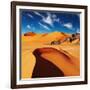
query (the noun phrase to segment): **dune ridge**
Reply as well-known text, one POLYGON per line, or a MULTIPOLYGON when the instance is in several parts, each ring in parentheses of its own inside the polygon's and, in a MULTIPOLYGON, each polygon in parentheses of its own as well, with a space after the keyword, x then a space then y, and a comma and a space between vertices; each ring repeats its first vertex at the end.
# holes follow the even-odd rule
POLYGON ((33 32, 28 32, 23 35, 25 36, 35 36, 37 34, 33 32))
POLYGON ((41 49, 37 49, 32 53, 35 55, 36 59, 36 63, 32 74, 32 78, 36 78, 49 77, 59 77, 64 76, 64 74, 55 64, 48 60, 42 57, 40 51, 39 50, 41 49))
MULTIPOLYGON (((63 72, 64 74, 64 76, 77 76, 81 73, 79 73, 79 68, 75 66, 74 61, 73 63, 73 59, 76 60, 72 57, 74 56, 69 55, 64 52, 60 51, 56 49, 52 48, 48 47, 50 48, 40 48, 35 50, 34 53, 35 56, 38 62, 40 61, 40 57, 44 58, 41 60, 45 60, 50 62, 57 66, 59 70, 63 72)), ((41 65, 40 63, 39 65, 34 68, 38 68, 36 69, 39 70, 38 66, 42 66, 41 65)), ((49 69, 48 67, 47 71, 45 71, 48 75, 48 69, 49 69)), ((45 68, 47 68, 48 64, 47 64, 45 68)), ((43 72, 44 71, 40 72, 43 73, 43 72)), ((43 70, 43 65, 42 68, 43 70)), ((55 73, 55 68, 54 71, 55 73)))

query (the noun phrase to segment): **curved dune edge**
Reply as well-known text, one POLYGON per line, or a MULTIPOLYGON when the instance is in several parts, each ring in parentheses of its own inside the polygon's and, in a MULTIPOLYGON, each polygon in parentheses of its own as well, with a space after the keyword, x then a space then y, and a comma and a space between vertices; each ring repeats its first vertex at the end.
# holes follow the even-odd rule
POLYGON ((36 62, 33 72, 32 77, 47 77, 51 76, 49 77, 66 76, 79 76, 80 74, 80 67, 79 60, 76 58, 72 56, 68 53, 62 50, 63 49, 58 50, 54 48, 48 47, 44 48, 39 48, 34 50, 33 54, 34 54, 36 58, 36 62))

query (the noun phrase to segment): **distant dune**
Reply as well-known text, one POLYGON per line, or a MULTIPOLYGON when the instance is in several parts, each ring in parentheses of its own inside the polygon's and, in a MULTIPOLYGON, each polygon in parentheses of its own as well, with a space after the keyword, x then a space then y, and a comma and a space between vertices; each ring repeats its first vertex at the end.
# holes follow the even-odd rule
POLYGON ((69 34, 65 34, 61 32, 51 32, 53 33, 48 33, 48 34, 42 37, 41 41, 46 42, 50 42, 56 40, 61 40, 67 37, 69 37, 69 34))
POLYGON ((33 32, 28 32, 23 35, 25 36, 32 36, 37 35, 33 32))
POLYGON ((36 42, 40 42, 45 44, 50 43, 53 41, 60 40, 62 40, 70 36, 69 34, 61 33, 63 32, 59 32, 55 31, 57 32, 46 33, 42 34, 44 33, 40 34, 39 33, 37 34, 33 32, 28 32, 23 35, 22 36, 23 40, 22 38, 22 41, 29 41, 36 42))
POLYGON ((42 35, 43 38, 45 36, 49 34, 47 33, 43 34, 42 35))

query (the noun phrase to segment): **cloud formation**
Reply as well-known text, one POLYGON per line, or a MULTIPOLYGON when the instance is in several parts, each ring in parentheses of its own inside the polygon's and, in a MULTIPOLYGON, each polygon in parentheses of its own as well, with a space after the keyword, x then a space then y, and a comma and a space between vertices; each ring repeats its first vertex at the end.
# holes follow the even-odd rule
POLYGON ((39 22, 39 25, 43 27, 44 29, 49 30, 51 29, 47 26, 39 22))
POLYGON ((40 12, 34 11, 34 13, 42 18, 42 20, 41 21, 51 26, 53 26, 53 19, 51 18, 51 14, 47 12, 47 17, 44 16, 39 13, 40 12))
POLYGON ((63 26, 69 29, 72 29, 73 27, 72 23, 66 23, 64 24, 63 25, 63 26))
POLYGON ((33 16, 32 15, 28 13, 27 16, 30 16, 28 17, 33 18, 33 16))
POLYGON ((44 18, 44 16, 39 13, 40 12, 34 11, 34 15, 35 14, 41 17, 42 18, 44 18))
POLYGON ((31 29, 31 26, 29 24, 25 27, 27 27, 27 29, 31 29))
POLYGON ((51 18, 51 14, 49 13, 47 13, 47 17, 42 18, 42 21, 52 26, 53 26, 53 19, 51 18))

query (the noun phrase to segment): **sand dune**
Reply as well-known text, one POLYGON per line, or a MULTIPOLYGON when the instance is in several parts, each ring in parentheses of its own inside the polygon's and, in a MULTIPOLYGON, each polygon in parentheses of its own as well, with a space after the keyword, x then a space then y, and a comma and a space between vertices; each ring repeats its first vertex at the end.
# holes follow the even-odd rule
POLYGON ((33 32, 28 32, 23 35, 25 36, 33 36, 37 35, 33 32))
POLYGON ((53 32, 51 33, 46 35, 41 38, 40 41, 47 42, 47 43, 55 40, 61 40, 67 37, 69 37, 69 34, 65 34, 61 32, 53 32))
MULTIPOLYGON (((32 78, 36 78, 49 77, 57 77, 64 76, 64 73, 52 62, 51 61, 46 59, 47 58, 42 57, 42 53, 43 54, 46 52, 45 49, 41 48, 42 49, 37 49, 32 53, 35 55, 36 59, 36 61, 34 69, 32 74, 32 78), (42 52, 40 51, 45 50, 42 52), (45 51, 45 52, 44 53, 44 51, 45 51)), ((47 47, 47 49, 48 49, 48 48, 47 47)))
POLYGON ((47 34, 49 33, 41 34, 37 34, 30 32, 32 33, 29 32, 25 34, 24 34, 22 38, 24 38, 21 40, 27 40, 28 38, 28 41, 43 42, 42 43, 48 42, 46 43, 56 40, 60 40, 70 36, 69 34, 65 34, 61 32, 54 32, 47 34), (30 37, 25 37, 28 36, 30 37), (32 36, 32 37, 31 38, 31 36, 32 36))
MULTIPOLYGON (((58 50, 53 48, 38 48, 40 49, 36 49, 34 52, 34 54, 36 58, 36 63, 37 67, 36 65, 34 71, 36 75, 37 78, 38 73, 39 71, 39 75, 42 74, 40 75, 44 74, 48 76, 49 73, 52 77, 53 76, 52 72, 55 73, 56 73, 55 69, 53 68, 51 68, 52 70, 53 71, 49 70, 50 68, 49 69, 48 64, 47 62, 46 67, 43 67, 42 63, 39 62, 44 61, 48 61, 52 63, 57 67, 59 68, 59 70, 63 72, 64 76, 78 76, 80 74, 79 67, 75 61, 79 61, 79 60, 73 57, 73 56, 62 50, 58 50), (45 68, 46 68, 46 70, 42 70, 45 68), (41 71, 40 73, 40 69, 42 69, 41 71), (41 61, 40 59, 41 57, 41 61), (37 64, 38 62, 38 66, 37 64)), ((57 74, 56 75, 57 77, 57 74)))
MULTIPOLYGON (((52 32, 52 33, 36 34, 32 36, 26 36, 22 35, 21 38, 21 46, 22 44, 21 51, 22 51, 21 56, 22 61, 21 62, 21 78, 30 78, 34 77, 34 75, 37 75, 35 74, 33 75, 33 72, 35 70, 35 66, 37 62, 36 63, 37 59, 37 57, 32 53, 36 50, 41 53, 40 56, 40 58, 43 58, 45 62, 44 63, 49 63, 51 67, 49 68, 55 68, 57 72, 56 72, 56 76, 60 76, 60 72, 63 72, 64 74, 64 76, 75 76, 79 75, 80 71, 79 68, 80 70, 80 45, 79 45, 80 40, 78 40, 78 39, 72 42, 71 43, 66 41, 61 44, 57 45, 54 45, 46 44, 58 39, 63 39, 70 36, 69 34, 65 34, 60 32, 52 32), (76 44, 77 42, 78 44, 76 44)), ((49 75, 47 76, 55 76, 53 75, 47 74, 49 75)), ((47 66, 44 64, 45 68, 47 66)), ((52 71, 52 73, 55 72, 55 71, 52 71)), ((46 76, 45 74, 44 72, 44 76, 46 76)))

